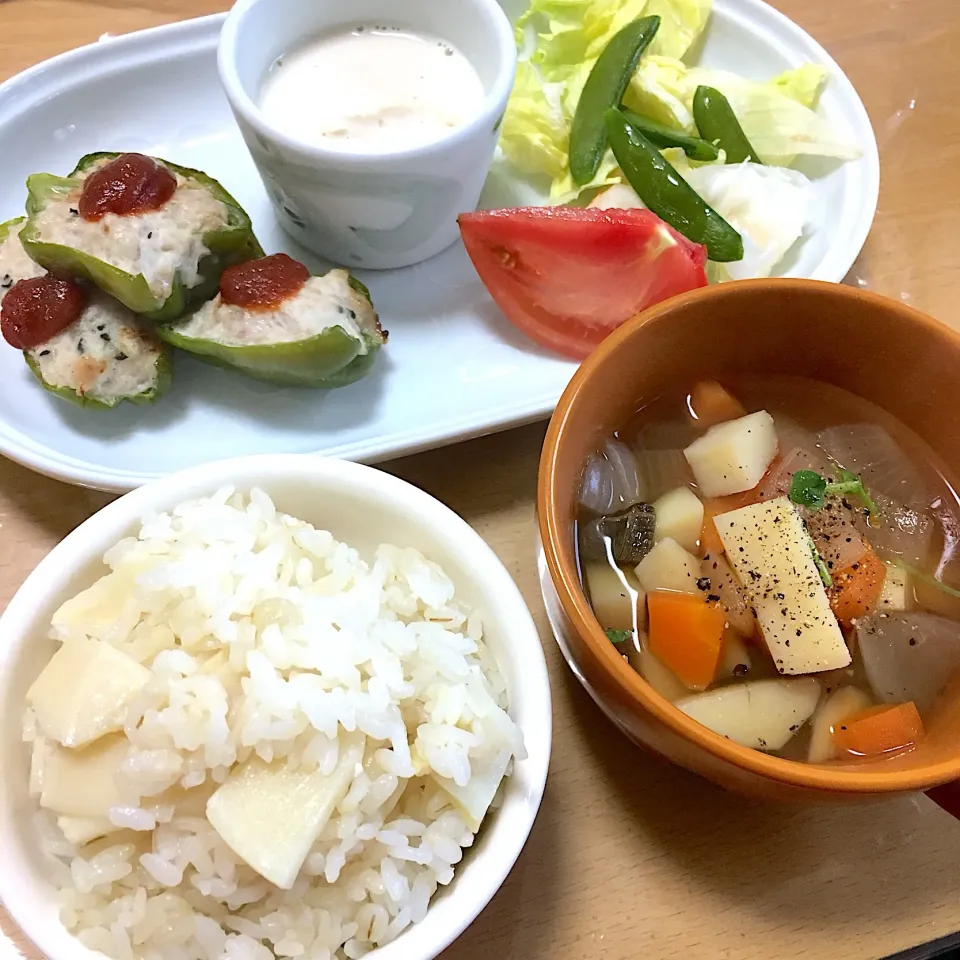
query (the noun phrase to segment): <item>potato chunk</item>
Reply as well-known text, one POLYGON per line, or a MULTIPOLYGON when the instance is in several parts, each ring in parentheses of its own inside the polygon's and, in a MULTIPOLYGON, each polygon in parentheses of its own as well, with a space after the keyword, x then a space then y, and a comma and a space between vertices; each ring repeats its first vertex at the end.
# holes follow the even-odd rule
POLYGON ((654 537, 657 542, 667 538, 674 540, 691 553, 697 553, 704 514, 704 505, 689 487, 681 486, 662 496, 653 504, 655 512, 655 530, 654 537))
POLYGON ((649 592, 660 589, 692 593, 697 593, 697 581, 700 577, 700 561, 672 539, 668 538, 657 543, 647 556, 636 566, 635 573, 644 591, 649 592))
POLYGON ((741 745, 762 750, 776 750, 782 748, 809 718, 813 714, 820 696, 820 684, 812 678, 760 680, 725 686, 677 701, 676 706, 690 717, 717 733, 741 745))
POLYGON ((597 619, 604 629, 632 630, 644 628, 646 621, 645 593, 639 586, 632 572, 623 571, 606 563, 592 561, 584 565, 583 572, 592 608, 597 619))
POLYGON ((901 566, 887 562, 886 567, 886 575, 880 597, 877 604, 877 609, 882 613, 890 613, 907 611, 909 605, 908 574, 901 566))
POLYGON ((760 411, 741 418, 716 425, 684 450, 684 454, 693 471, 701 496, 711 498, 744 492, 757 486, 777 454, 778 445, 774 421, 768 412, 760 411))
POLYGON ((717 529, 727 555, 756 615, 777 670, 784 674, 814 673, 846 667, 852 660, 813 558, 812 547, 801 517, 788 498, 782 497, 722 514, 716 518, 717 529))

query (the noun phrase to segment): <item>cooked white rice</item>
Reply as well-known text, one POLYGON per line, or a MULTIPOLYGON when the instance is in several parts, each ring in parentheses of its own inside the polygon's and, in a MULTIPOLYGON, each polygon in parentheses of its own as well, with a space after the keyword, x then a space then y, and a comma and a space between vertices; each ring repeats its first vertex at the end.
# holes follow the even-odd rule
MULTIPOLYGON (((57 611, 52 634, 64 643, 105 641, 149 668, 150 679, 125 711, 123 760, 114 780, 125 796, 97 821, 39 810, 37 820, 63 895, 62 921, 88 946, 121 960, 270 960, 273 956, 322 960, 359 957, 424 918, 437 885, 449 884, 477 825, 442 784, 459 794, 492 782, 491 794, 523 750, 521 734, 507 714, 505 685, 482 639, 480 618, 455 599, 453 584, 440 567, 412 549, 383 545, 369 562, 329 533, 279 512, 261 490, 244 496, 228 488, 145 521, 137 537, 119 542, 104 558, 112 573, 57 611), (254 871, 224 842, 205 815, 206 800, 231 772, 256 756, 274 767, 331 773, 342 750, 361 756, 290 890, 279 889, 254 871), (114 831, 81 847, 65 838, 62 825, 78 844, 91 834, 114 831)), ((23 736, 33 742, 32 793, 48 796, 52 745, 36 712, 27 709, 23 736)))

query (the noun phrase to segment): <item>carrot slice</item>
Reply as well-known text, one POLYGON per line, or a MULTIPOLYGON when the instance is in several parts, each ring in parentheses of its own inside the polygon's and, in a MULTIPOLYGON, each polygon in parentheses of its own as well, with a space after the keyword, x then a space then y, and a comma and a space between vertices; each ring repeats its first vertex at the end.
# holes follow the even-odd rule
POLYGON ((704 513, 700 537, 700 551, 703 556, 711 555, 715 556, 723 553, 724 548, 717 531, 714 519, 718 515, 738 509, 756 502, 756 491, 752 490, 742 493, 704 500, 704 513))
POLYGON ((914 745, 924 734, 924 727, 915 704, 911 702, 873 707, 845 719, 833 729, 833 739, 839 755, 868 757, 880 755, 914 745))
POLYGON ((648 630, 648 642, 650 651, 672 670, 687 687, 698 690, 706 688, 712 681, 717 669, 726 617, 724 609, 718 604, 705 602, 701 596, 657 590, 647 594, 649 623, 648 630))
POLYGON ((840 624, 846 627, 850 627, 855 619, 866 616, 876 607, 883 589, 887 571, 885 563, 869 548, 866 553, 854 564, 832 575, 833 585, 829 590, 831 607, 840 624))
POLYGON ((696 428, 704 431, 717 424, 745 416, 747 411, 722 385, 715 381, 701 381, 694 386, 689 397, 690 409, 696 428))

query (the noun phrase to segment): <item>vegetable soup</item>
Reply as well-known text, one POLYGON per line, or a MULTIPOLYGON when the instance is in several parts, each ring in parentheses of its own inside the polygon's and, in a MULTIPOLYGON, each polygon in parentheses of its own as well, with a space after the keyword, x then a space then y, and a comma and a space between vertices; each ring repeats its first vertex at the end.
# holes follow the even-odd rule
POLYGON ((656 691, 694 719, 735 742, 787 758, 819 763, 898 754, 914 748, 945 685, 960 669, 960 503, 935 456, 918 437, 879 408, 835 387, 799 377, 751 377, 724 383, 700 382, 683 395, 663 397, 642 409, 625 429, 607 438, 588 459, 582 476, 577 523, 578 559, 587 597, 609 640, 656 691))

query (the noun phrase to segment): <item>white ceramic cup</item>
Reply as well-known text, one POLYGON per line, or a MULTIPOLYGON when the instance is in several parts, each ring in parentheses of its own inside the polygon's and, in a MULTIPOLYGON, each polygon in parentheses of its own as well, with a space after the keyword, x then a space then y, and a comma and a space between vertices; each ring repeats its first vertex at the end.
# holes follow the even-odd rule
MULTIPOLYGON (((385 269, 411 265, 437 254, 458 239, 457 214, 475 209, 491 161, 516 68, 516 50, 512 26, 496 0, 238 0, 224 24, 218 55, 220 77, 239 126, 263 180, 282 226, 301 244, 326 259, 350 267, 385 269), (422 146, 378 154, 332 150, 292 139, 272 126, 257 105, 262 82, 275 60, 314 35, 373 22, 385 22, 438 36, 456 46, 476 69, 486 92, 480 111, 445 137, 422 146)), ((335 96, 335 91, 318 91, 318 96, 335 96)))

